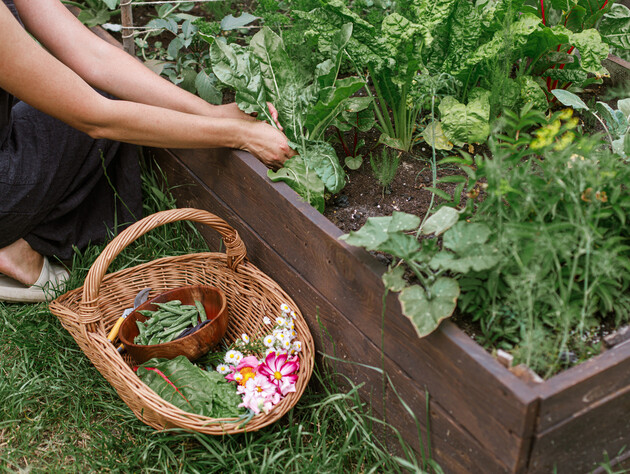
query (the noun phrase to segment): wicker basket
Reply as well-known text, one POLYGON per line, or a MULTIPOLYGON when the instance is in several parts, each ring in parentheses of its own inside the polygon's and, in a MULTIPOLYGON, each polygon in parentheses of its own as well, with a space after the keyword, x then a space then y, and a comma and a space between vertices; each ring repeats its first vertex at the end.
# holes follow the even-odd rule
POLYGON ((59 319, 98 370, 112 385, 123 400, 141 421, 157 429, 177 428, 218 435, 257 430, 276 421, 295 405, 302 394, 313 371, 314 349, 312 336, 296 304, 274 281, 246 260, 246 250, 237 232, 221 219, 205 211, 193 209, 175 209, 154 214, 137 222, 120 233, 102 252, 90 269, 83 287, 68 292, 51 302, 50 309, 59 319), (270 413, 257 415, 244 426, 232 419, 215 419, 185 412, 165 401, 143 383, 131 369, 135 363, 129 356, 120 354, 106 336, 125 309, 133 305, 134 296, 143 288, 152 287, 151 296, 175 287, 201 284, 219 287, 225 294, 228 302, 229 322, 226 337, 230 343, 244 333, 254 336, 264 335, 265 331, 263 320, 265 316, 277 315, 281 304, 286 302, 296 313, 295 328, 302 345, 296 392, 288 394, 270 413), (227 253, 201 253, 163 258, 106 275, 109 265, 122 250, 140 236, 159 226, 181 220, 188 220, 208 225, 221 234, 227 253))

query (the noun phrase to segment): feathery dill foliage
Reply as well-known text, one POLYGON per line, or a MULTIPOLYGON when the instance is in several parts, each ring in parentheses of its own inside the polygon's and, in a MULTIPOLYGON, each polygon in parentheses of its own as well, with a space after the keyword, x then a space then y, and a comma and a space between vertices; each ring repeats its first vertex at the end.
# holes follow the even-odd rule
POLYGON ((504 112, 504 129, 496 132, 490 142, 492 158, 477 161, 476 179, 485 178, 486 196, 478 205, 473 221, 486 223, 493 231, 492 241, 502 257, 499 264, 489 272, 468 274, 461 278, 460 308, 480 322, 484 335, 483 344, 512 351, 518 362, 523 362, 546 377, 599 351, 597 340, 599 325, 619 326, 628 321, 630 310, 630 294, 628 290, 630 279, 630 228, 627 219, 630 208, 630 168, 619 156, 612 154, 600 136, 581 136, 575 128, 578 122, 569 109, 555 113, 548 121, 541 113, 525 109, 520 115, 504 112), (535 130, 532 136, 524 131, 533 124, 535 130))
POLYGON ((370 157, 370 164, 375 177, 383 189, 384 193, 389 188, 395 177, 400 161, 401 152, 384 146, 380 154, 376 153, 372 153, 370 157))
MULTIPOLYGON (((393 457, 372 435, 372 418, 367 408, 359 399, 355 387, 346 392, 339 390, 325 373, 315 372, 309 387, 296 407, 277 423, 255 433, 216 437, 178 430, 158 432, 140 422, 120 399, 111 385, 98 373, 67 332, 44 304, 28 305, 0 303, 0 448, 0 472, 12 472, 27 469, 37 472, 203 472, 312 473, 365 472, 401 472, 404 468, 420 471, 414 460, 393 457)), ((193 227, 182 223, 160 227, 142 238, 116 259, 110 271, 138 264, 162 256, 203 250, 205 244, 193 227)), ((146 169, 144 176, 145 214, 172 207, 174 203, 168 191, 159 184, 159 170, 146 169)), ((71 287, 79 287, 102 246, 93 246, 76 256, 70 282, 71 287)))

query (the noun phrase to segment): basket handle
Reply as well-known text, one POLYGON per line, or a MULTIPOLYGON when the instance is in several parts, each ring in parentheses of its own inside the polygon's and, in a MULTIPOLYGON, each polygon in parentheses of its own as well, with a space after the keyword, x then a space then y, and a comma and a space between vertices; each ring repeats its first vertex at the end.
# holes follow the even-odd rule
POLYGON ((105 248, 92 265, 85 280, 81 304, 82 323, 90 326, 88 330, 96 330, 94 324, 100 322, 94 315, 101 284, 108 268, 121 251, 138 238, 153 229, 168 223, 184 220, 189 220, 208 225, 218 232, 222 237, 226 247, 227 263, 228 267, 235 270, 246 257, 246 248, 237 231, 227 224, 224 220, 209 212, 191 208, 181 208, 157 212, 138 221, 127 228, 115 237, 105 248))

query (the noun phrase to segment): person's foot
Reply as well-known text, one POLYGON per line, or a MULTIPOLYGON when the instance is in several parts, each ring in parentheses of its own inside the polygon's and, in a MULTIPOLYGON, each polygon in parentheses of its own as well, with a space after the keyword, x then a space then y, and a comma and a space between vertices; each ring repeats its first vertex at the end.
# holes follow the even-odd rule
POLYGON ((30 245, 23 239, 19 240, 1 249, 0 250, 0 273, 1 273, 27 286, 33 285, 38 279, 41 273, 44 262, 44 257, 40 254, 32 249, 30 245))
POLYGON ((32 249, 26 241, 21 239, 6 247, 0 249, 0 302, 33 303, 49 301, 61 291, 69 275, 67 269, 60 265, 50 263, 48 259, 32 249))

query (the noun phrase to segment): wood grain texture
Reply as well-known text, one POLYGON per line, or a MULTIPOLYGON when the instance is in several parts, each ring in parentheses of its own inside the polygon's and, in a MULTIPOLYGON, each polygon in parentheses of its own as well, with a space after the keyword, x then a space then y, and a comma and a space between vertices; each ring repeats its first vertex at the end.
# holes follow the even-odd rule
MULTIPOLYGON (((589 406, 599 404, 601 400, 606 399, 630 387, 630 342, 626 342, 593 358, 559 374, 545 382, 540 388, 540 406, 539 419, 537 431, 543 432, 580 412, 587 410, 589 406)), ((630 411, 627 416, 630 427, 630 411)))
MULTIPOLYGON (((380 277, 385 268, 363 249, 349 246, 338 239, 342 232, 282 183, 272 183, 266 177, 266 168, 247 153, 235 152, 223 156, 216 150, 171 150, 194 174, 238 215, 303 278, 320 291, 325 298, 358 327, 367 339, 378 345, 381 340, 381 314, 383 287, 380 277)), ((419 340, 411 323, 401 314, 396 295, 389 294, 385 322, 384 352, 404 371, 430 390, 433 396, 483 445, 494 451, 506 465, 516 464, 523 448, 518 440, 531 438, 533 427, 532 417, 536 397, 532 389, 508 371, 451 323, 447 322, 425 339, 419 340)), ((271 277, 276 269, 269 268, 271 277)))
POLYGON ((613 459, 624 447, 627 451, 630 440, 630 385, 608 395, 582 410, 573 413, 556 425, 543 432, 538 433, 534 441, 529 468, 530 473, 546 473, 553 472, 570 474, 589 473, 604 461, 604 451, 613 459))
MULTIPOLYGON (((284 185, 271 183, 266 177, 266 169, 248 154, 218 150, 191 151, 158 151, 159 159, 171 167, 170 173, 179 185, 187 183, 177 191, 184 204, 205 208, 235 223, 257 265, 290 291, 305 314, 317 314, 326 331, 313 331, 319 348, 342 358, 384 367, 390 373, 403 400, 410 404, 423 427, 427 419, 423 411, 426 389, 431 398, 430 421, 435 455, 448 472, 543 472, 559 462, 573 469, 585 468, 602 459, 604 448, 614 455, 622 440, 628 441, 626 417, 618 417, 610 424, 605 415, 611 406, 626 411, 627 390, 630 385, 630 344, 620 345, 537 386, 529 387, 504 368, 453 324, 447 322, 425 339, 418 340, 410 323, 401 315, 395 295, 388 295, 383 338, 385 358, 380 360, 382 294, 381 273, 385 268, 366 252, 338 241, 341 231, 284 185)), ((401 404, 392 409, 392 390, 378 391, 382 379, 374 371, 349 364, 335 363, 335 368, 355 383, 369 382, 372 400, 387 401, 375 404, 375 411, 391 416, 409 443, 417 442, 417 429, 401 404)))

